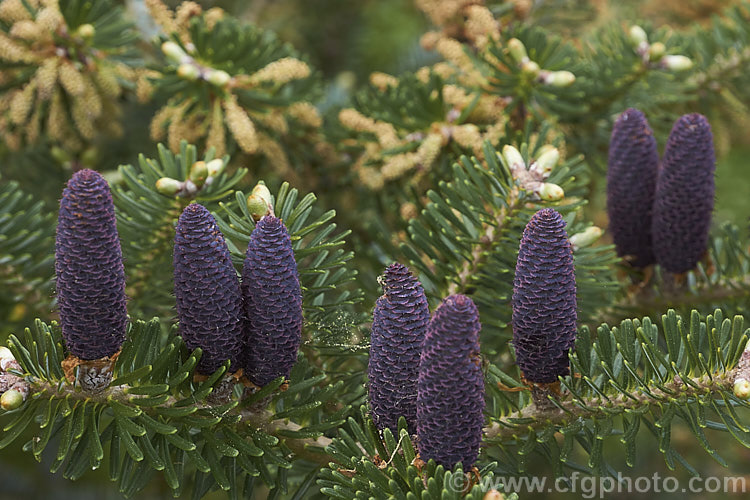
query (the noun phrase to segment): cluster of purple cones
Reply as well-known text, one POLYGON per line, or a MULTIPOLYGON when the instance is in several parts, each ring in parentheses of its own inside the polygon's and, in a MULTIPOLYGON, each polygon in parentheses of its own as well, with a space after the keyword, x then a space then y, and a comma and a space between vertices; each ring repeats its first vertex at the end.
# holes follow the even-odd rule
POLYGON ((643 113, 632 108, 623 112, 615 122, 610 142, 607 183, 607 204, 611 230, 618 254, 626 259, 634 267, 641 268, 656 263, 670 273, 683 273, 693 269, 706 252, 714 200, 715 187, 714 183, 715 157, 711 128, 706 118, 699 114, 684 115, 673 124, 660 165, 655 137, 643 113))
POLYGON ((448 468, 461 461, 466 470, 477 460, 482 435, 484 400, 484 387, 479 348, 479 333, 481 328, 478 311, 471 299, 462 295, 452 295, 445 299, 430 318, 427 301, 420 283, 405 266, 397 263, 387 267, 382 282, 385 294, 378 299, 374 312, 368 370, 370 410, 373 420, 379 429, 389 428, 396 433, 399 416, 405 417, 409 432, 417 434, 420 455, 424 461, 432 459, 448 468))
MULTIPOLYGON (((196 371, 209 375, 229 358, 233 372, 241 367, 250 381, 260 387, 281 376, 288 377, 297 357, 303 320, 301 288, 289 234, 282 221, 270 214, 259 220, 252 234, 244 263, 241 283, 232 264, 227 245, 213 217, 205 207, 194 203, 185 208, 177 223, 174 248, 174 288, 181 334, 190 349, 200 348, 204 351, 196 371)), ((56 267, 58 300, 63 335, 68 350, 82 360, 93 360, 111 356, 119 350, 125 337, 127 318, 124 269, 111 194, 106 180, 94 170, 83 170, 73 174, 61 199, 56 242, 56 267)))

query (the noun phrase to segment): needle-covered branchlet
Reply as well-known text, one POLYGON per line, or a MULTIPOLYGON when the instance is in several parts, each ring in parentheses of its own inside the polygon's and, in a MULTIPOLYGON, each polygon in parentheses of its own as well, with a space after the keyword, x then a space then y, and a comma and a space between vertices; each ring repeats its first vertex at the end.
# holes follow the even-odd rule
POLYGON ((642 268, 654 263, 651 232, 652 211, 659 159, 656 140, 644 114, 637 109, 629 108, 617 118, 612 131, 609 148, 607 182, 607 209, 609 217, 609 228, 615 244, 618 255, 624 258, 634 267, 642 268))
POLYGON ((472 300, 464 295, 452 295, 445 299, 435 312, 428 325, 421 355, 417 385, 417 432, 420 457, 425 462, 432 459, 446 467, 451 468, 461 461, 464 470, 469 470, 477 459, 482 438, 484 399, 484 386, 479 339, 481 327, 478 311, 472 300))
POLYGON ((705 116, 696 113, 682 116, 675 122, 666 145, 657 183, 653 213, 652 231, 654 251, 658 264, 667 271, 673 273, 682 273, 693 269, 707 250, 708 238, 715 193, 714 173, 715 169, 715 155, 711 128, 705 116))
POLYGON ((515 273, 512 306, 513 343, 517 362, 526 381, 532 384, 549 384, 557 382, 559 376, 569 375, 568 351, 573 347, 577 330, 577 317, 576 286, 572 250, 565 228, 565 222, 556 210, 548 208, 537 212, 526 226, 521 240, 515 273))
MULTIPOLYGON (((95 171, 86 169, 75 173, 65 188, 60 202, 55 251, 56 288, 63 337, 68 351, 75 357, 67 361, 71 379, 75 368, 81 366, 82 362, 108 359, 118 353, 125 338, 127 319, 124 270, 111 193, 106 180, 95 171)), ((102 385, 106 386, 111 378, 111 362, 95 367, 96 374, 88 374, 93 390, 102 385)))
POLYGON ((240 359, 244 338, 244 326, 240 285, 226 242, 210 212, 200 204, 193 203, 187 206, 179 217, 176 229, 174 249, 174 290, 181 335, 190 349, 201 348, 203 353, 196 371, 207 376, 218 369, 228 358, 231 362, 230 371, 237 371, 241 366, 240 359))
POLYGON ((417 381, 421 351, 429 318, 429 309, 422 285, 409 271, 407 267, 397 262, 386 268, 382 281, 384 293, 377 301, 373 315, 368 373, 370 410, 374 422, 379 429, 389 428, 396 434, 399 417, 404 416, 408 424, 409 432, 413 434, 416 430, 416 405, 417 381))
POLYGON ((280 376, 288 377, 296 359, 301 340, 301 330, 303 322, 302 298, 296 263, 289 234, 282 220, 272 215, 267 215, 258 221, 251 235, 242 272, 242 289, 248 330, 244 356, 244 373, 250 381, 262 387, 280 376))

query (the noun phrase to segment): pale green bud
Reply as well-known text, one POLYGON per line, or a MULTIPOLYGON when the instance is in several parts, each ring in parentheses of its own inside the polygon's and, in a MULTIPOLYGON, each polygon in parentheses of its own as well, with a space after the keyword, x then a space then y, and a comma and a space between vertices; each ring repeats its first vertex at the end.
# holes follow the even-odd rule
POLYGON ((226 72, 221 70, 211 70, 205 78, 208 82, 215 86, 220 87, 224 87, 228 84, 232 77, 226 72))
POLYGON ((513 38, 508 41, 507 45, 509 53, 516 63, 520 64, 526 60, 528 60, 527 52, 525 46, 521 41, 516 38, 513 38))
POLYGON ((93 25, 87 23, 82 25, 76 30, 78 35, 79 36, 84 39, 88 39, 92 38, 95 34, 95 29, 93 25))
POLYGON ((8 411, 13 410, 18 408, 24 403, 24 398, 20 391, 14 389, 10 389, 4 393, 0 397, 0 406, 3 410, 8 411))
POLYGON ((502 150, 502 154, 507 164, 510 168, 516 167, 520 167, 525 168, 526 166, 525 162, 520 152, 514 147, 510 145, 505 145, 502 150))
POLYGON ((164 177, 157 180, 156 184, 156 188, 159 193, 169 196, 173 196, 182 190, 184 185, 183 182, 177 180, 172 178, 164 177))
POLYGON ((198 67, 191 63, 183 63, 178 67, 177 71, 177 75, 181 78, 191 81, 196 81, 200 76, 200 71, 198 67))
POLYGON ((603 233, 602 229, 596 226, 590 226, 585 230, 570 237, 571 244, 575 250, 586 247, 590 245, 600 238, 603 233))
POLYGON ((575 76, 571 71, 556 71, 547 73, 544 79, 544 83, 551 86, 558 87, 567 87, 573 84, 575 80, 575 76))
POLYGON ((193 182, 197 187, 201 187, 205 182, 205 181, 208 176, 208 170, 207 165, 205 161, 196 161, 191 167, 189 174, 189 180, 193 182))
POLYGON ((536 192, 541 199, 547 201, 558 201, 565 197, 564 191, 559 185, 551 183, 542 183, 536 191, 536 192))
POLYGON ((531 165, 530 170, 538 172, 546 177, 554 168, 557 164, 560 158, 560 154, 557 148, 553 147, 549 148, 544 148, 534 164, 531 165))
POLYGON ((666 49, 665 45, 661 42, 654 42, 649 48, 648 54, 651 61, 659 60, 665 53, 666 49))
POLYGON ((682 71, 689 70, 693 65, 691 59, 683 55, 667 55, 662 58, 660 62, 661 66, 667 69, 674 71, 682 71))
POLYGON ((736 380, 733 387, 733 391, 736 397, 741 399, 746 400, 750 398, 750 381, 742 378, 736 380))
POLYGON ((256 221, 260 220, 264 216, 270 213, 270 207, 268 203, 259 195, 255 194, 251 194, 247 199, 247 206, 248 210, 256 221))
POLYGON ((182 62, 189 57, 181 47, 176 43, 171 41, 167 41, 161 45, 161 49, 165 56, 173 61, 178 63, 182 62))
POLYGON ((637 25, 632 25, 629 31, 629 38, 632 44, 637 47, 643 44, 648 42, 648 38, 646 33, 644 29, 637 25))
POLYGON ((210 161, 206 164, 208 171, 208 177, 215 177, 221 173, 224 169, 226 165, 222 159, 215 159, 210 161))
POLYGON ((521 65, 521 69, 523 73, 530 75, 534 77, 538 76, 541 70, 540 66, 536 62, 529 60, 525 60, 521 65))
POLYGON ((258 196, 263 200, 264 200, 268 207, 272 207, 273 203, 273 199, 270 191, 264 183, 261 181, 253 188, 252 195, 258 196))

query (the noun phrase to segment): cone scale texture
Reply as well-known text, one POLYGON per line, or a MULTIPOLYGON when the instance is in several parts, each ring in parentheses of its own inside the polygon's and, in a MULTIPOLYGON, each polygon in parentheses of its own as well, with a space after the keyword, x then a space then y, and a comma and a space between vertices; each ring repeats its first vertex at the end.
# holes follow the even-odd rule
POLYGON ((656 140, 644 114, 636 109, 630 108, 623 112, 615 122, 610 140, 607 179, 607 207, 609 218, 609 229, 612 234, 618 255, 626 258, 635 267, 645 267, 655 262, 652 246, 651 228, 652 212, 659 160, 656 140))
POLYGON ((477 459, 482 436, 484 401, 484 385, 480 354, 479 335, 481 328, 478 311, 471 299, 462 295, 452 295, 445 299, 437 309, 428 325, 421 356, 417 388, 417 426, 418 446, 421 459, 425 461, 432 459, 450 469, 458 462, 462 462, 464 470, 470 469, 477 459))
POLYGON ((652 230, 655 257, 660 266, 671 273, 683 273, 694 268, 707 249, 711 215, 714 204, 715 186, 714 182, 715 156, 711 128, 705 117, 699 114, 689 114, 681 117, 675 122, 667 142, 657 183, 652 230))
POLYGON ((300 343, 303 319, 301 291, 296 264, 289 234, 283 222, 274 216, 266 215, 257 224, 251 235, 242 272, 242 286, 248 329, 247 343, 245 348, 244 373, 256 385, 262 386, 281 376, 288 377, 296 360, 300 343))
POLYGON ((375 307, 371 332, 370 356, 368 366, 369 396, 371 414, 374 422, 379 429, 389 428, 396 434, 399 416, 405 416, 411 435, 416 431, 416 397, 421 349, 429 319, 429 307, 421 284, 402 264, 394 263, 385 270, 383 281, 384 295, 379 298, 375 307))
POLYGON ((179 217, 176 229, 174 249, 174 288, 181 335, 189 349, 201 348, 203 352, 197 368, 197 372, 208 375, 217 370, 228 358, 231 362, 230 371, 235 371, 241 367, 240 358, 243 344, 244 326, 240 285, 225 241, 211 213, 200 204, 193 203, 187 206, 179 217))
POLYGON ((526 381, 537 383, 551 383, 557 381, 558 376, 566 376, 569 372, 568 350, 575 344, 577 315, 576 288, 572 250, 565 228, 565 222, 557 211, 548 208, 538 211, 527 224, 521 240, 515 273, 512 306, 513 343, 517 362, 526 381))
POLYGON ((113 355, 120 349, 125 337, 127 318, 124 269, 111 194, 106 180, 95 171, 86 169, 75 173, 69 181, 60 201, 55 253, 56 287, 63 337, 70 353, 84 360, 93 360, 113 355))

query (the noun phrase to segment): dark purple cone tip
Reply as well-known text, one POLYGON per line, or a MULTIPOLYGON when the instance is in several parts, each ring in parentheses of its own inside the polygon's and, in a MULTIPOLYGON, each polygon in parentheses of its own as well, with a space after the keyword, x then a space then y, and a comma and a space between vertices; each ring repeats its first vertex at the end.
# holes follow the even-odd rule
POLYGON ((75 173, 68 182, 61 198, 56 236, 55 265, 57 279, 56 286, 62 332, 68 351, 82 360, 92 360, 110 356, 118 352, 125 338, 127 318, 124 268, 113 203, 108 183, 100 174, 92 170, 86 169, 75 173))
POLYGON ((667 142, 658 178, 653 212, 652 231, 654 251, 658 264, 667 271, 674 273, 683 273, 694 268, 707 249, 715 192, 714 176, 715 168, 715 156, 711 128, 706 118, 699 114, 689 114, 681 117, 675 122, 667 142))
POLYGON ((210 212, 200 204, 192 203, 185 208, 179 218, 176 229, 173 260, 174 268, 174 289, 181 335, 189 349, 201 348, 203 352, 196 371, 202 374, 210 374, 217 370, 228 358, 231 362, 230 371, 237 371, 241 366, 240 359, 243 344, 244 326, 240 285, 226 242, 210 212))
POLYGON ((407 267, 395 262, 384 271, 383 283, 384 294, 378 299, 373 315, 370 352, 368 367, 369 395, 370 410, 374 422, 379 429, 389 428, 397 435, 399 417, 405 416, 410 434, 416 433, 416 417, 417 381, 421 351, 429 318, 429 308, 421 283, 412 275, 407 267))
POLYGON ((659 159, 656 140, 644 114, 637 109, 629 108, 618 117, 613 128, 609 148, 607 182, 607 207, 609 218, 609 227, 619 256, 626 257, 632 266, 640 268, 653 264, 655 260, 653 253, 651 231, 652 211, 659 159))
POLYGON ((534 383, 551 383, 569 373, 568 351, 573 347, 577 331, 577 313, 576 288, 572 250, 565 228, 565 222, 556 210, 548 208, 537 212, 526 226, 521 240, 515 274, 512 307, 513 342, 517 363, 525 379, 534 383))
POLYGON ((445 299, 435 312, 428 325, 421 356, 417 388, 417 441, 421 459, 425 461, 432 459, 448 468, 453 468, 459 461, 465 470, 469 470, 477 459, 482 438, 484 399, 484 383, 481 363, 479 337, 481 327, 478 311, 472 300, 464 295, 452 295, 445 299))
POLYGON ((283 222, 274 216, 266 215, 257 224, 251 235, 242 272, 242 286, 248 330, 244 361, 244 373, 256 385, 263 386, 281 376, 288 377, 296 361, 301 339, 301 331, 303 322, 302 297, 296 264, 289 234, 283 222))

